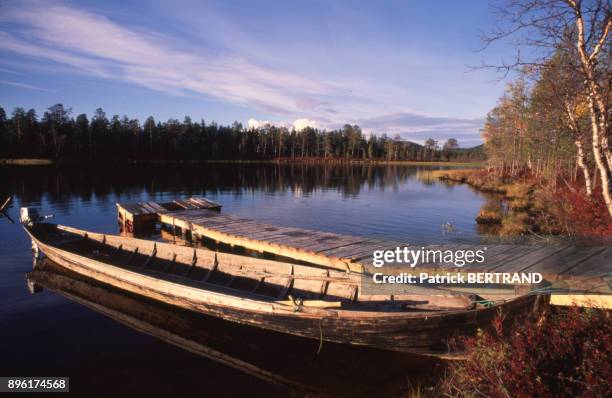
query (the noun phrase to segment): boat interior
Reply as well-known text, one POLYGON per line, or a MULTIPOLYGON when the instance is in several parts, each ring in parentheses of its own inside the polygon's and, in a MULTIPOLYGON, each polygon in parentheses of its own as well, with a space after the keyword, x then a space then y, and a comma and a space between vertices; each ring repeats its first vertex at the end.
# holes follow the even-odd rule
POLYGON ((30 232, 41 242, 66 252, 153 277, 202 289, 224 293, 233 296, 297 306, 316 306, 322 308, 336 308, 344 310, 393 312, 397 311, 430 312, 466 310, 475 308, 476 296, 468 294, 457 294, 442 290, 435 294, 363 294, 360 289, 362 275, 319 267, 267 260, 147 240, 89 232, 69 227, 48 223, 40 223, 29 227, 30 232))

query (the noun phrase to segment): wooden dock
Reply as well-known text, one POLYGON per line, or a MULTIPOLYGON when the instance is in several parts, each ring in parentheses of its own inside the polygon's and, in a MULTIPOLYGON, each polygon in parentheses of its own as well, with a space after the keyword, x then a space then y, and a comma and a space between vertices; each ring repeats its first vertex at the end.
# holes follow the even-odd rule
POLYGON ((159 215, 159 221, 163 224, 186 231, 190 231, 195 240, 202 237, 232 246, 236 246, 263 253, 268 253, 322 266, 357 272, 364 272, 364 265, 358 261, 370 257, 373 251, 394 245, 404 245, 400 242, 393 242, 298 228, 273 225, 249 219, 202 209, 169 211, 159 215))
MULTIPOLYGON (((221 205, 207 199, 198 197, 161 204, 153 202, 143 202, 136 204, 117 204, 120 222, 129 224, 129 220, 155 220, 175 231, 180 230, 184 235, 189 234, 193 241, 205 238, 224 244, 263 253, 268 253, 320 266, 355 272, 377 272, 386 271, 394 265, 386 265, 384 269, 376 269, 372 266, 373 252, 377 250, 393 250, 397 247, 415 247, 405 242, 366 238, 292 227, 273 225, 255 220, 219 212, 221 205)), ((457 268, 442 264, 420 264, 412 272, 435 271, 476 272, 509 272, 542 273, 546 280, 550 282, 573 279, 586 280, 594 284, 608 284, 612 279, 612 246, 532 245, 498 245, 487 245, 484 263, 457 268)), ((447 245, 443 246, 428 246, 424 249, 458 250, 474 249, 474 245, 447 245)))

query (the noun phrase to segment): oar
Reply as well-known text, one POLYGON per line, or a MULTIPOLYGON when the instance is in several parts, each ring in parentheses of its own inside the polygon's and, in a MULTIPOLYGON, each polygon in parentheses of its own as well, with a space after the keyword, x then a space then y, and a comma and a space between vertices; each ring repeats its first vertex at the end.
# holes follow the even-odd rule
POLYGON ((7 197, 5 201, 4 201, 0 207, 0 212, 4 212, 4 211, 6 207, 10 202, 12 198, 10 195, 9 197, 7 197))
POLYGON ((10 195, 2 204, 0 207, 0 219, 2 216, 6 217, 12 224, 16 223, 14 221, 5 211, 6 208, 12 199, 12 198, 10 195))

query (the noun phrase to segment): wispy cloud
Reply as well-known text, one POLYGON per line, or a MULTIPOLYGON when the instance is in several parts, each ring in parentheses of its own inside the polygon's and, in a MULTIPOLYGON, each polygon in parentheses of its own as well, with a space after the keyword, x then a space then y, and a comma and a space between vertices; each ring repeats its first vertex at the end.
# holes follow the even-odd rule
POLYGON ((16 87, 28 89, 40 91, 52 92, 55 90, 51 90, 35 86, 28 84, 16 82, 12 81, 0 80, 0 84, 10 85, 16 87))
POLYGON ((0 34, 0 48, 31 56, 40 57, 83 70, 99 76, 128 81, 156 90, 177 94, 198 93, 228 101, 276 112, 299 112, 304 105, 308 107, 315 101, 312 96, 324 96, 332 93, 329 88, 316 81, 286 72, 261 67, 235 55, 215 54, 201 48, 186 48, 186 45, 152 32, 144 32, 120 26, 106 17, 88 11, 72 8, 60 3, 56 3, 45 7, 31 6, 7 7, 0 20, 18 25, 17 32, 0 34))
POLYGON ((483 124, 484 120, 479 118, 473 119, 450 117, 434 117, 411 113, 397 113, 395 114, 384 115, 371 118, 361 119, 358 123, 365 129, 376 131, 394 131, 406 133, 414 132, 441 131, 462 131, 471 130, 476 133, 483 124))
POLYGON ((7 73, 15 75, 22 75, 24 74, 16 71, 0 68, 0 73, 7 73))
MULTIPOLYGON (((52 62, 94 76, 127 82, 172 95, 201 95, 262 112, 284 120, 275 124, 332 128, 348 123, 358 123, 367 131, 395 133, 457 129, 476 134, 482 120, 435 117, 421 115, 403 107, 387 88, 380 85, 376 87, 357 78, 327 79, 258 63, 251 59, 248 52, 242 53, 196 46, 192 43, 158 32, 118 23, 108 15, 56 1, 51 3, 26 2, 18 4, 10 3, 3 8, 0 20, 8 29, 0 33, 0 49, 52 62)), ((23 84, 24 88, 41 89, 23 84)))

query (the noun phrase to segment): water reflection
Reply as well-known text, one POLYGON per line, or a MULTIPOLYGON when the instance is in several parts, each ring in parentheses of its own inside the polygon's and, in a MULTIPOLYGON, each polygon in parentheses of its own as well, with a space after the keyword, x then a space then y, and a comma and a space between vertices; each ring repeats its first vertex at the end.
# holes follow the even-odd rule
MULTIPOLYGON (((184 194, 226 191, 242 194, 255 191, 275 192, 290 191, 305 195, 321 190, 334 189, 346 197, 357 196, 363 189, 396 190, 409 179, 413 179, 421 172, 443 167, 388 165, 347 165, 277 164, 264 163, 260 164, 216 164, 192 166, 168 166, 152 165, 146 166, 116 167, 0 167, 0 176, 3 182, 0 188, 0 196, 15 194, 25 202, 40 202, 44 194, 53 202, 73 195, 88 202, 94 197, 104 198, 110 195, 120 196, 127 193, 180 192, 184 194)), ((424 184, 433 185, 433 181, 425 179, 424 184)))
POLYGON ((419 244, 455 241, 477 241, 479 236, 474 220, 485 197, 465 186, 450 187, 419 177, 436 167, 396 165, 337 164, 258 164, 159 165, 97 168, 89 167, 0 167, 0 196, 14 195, 13 216, 18 206, 36 206, 59 217, 58 222, 105 232, 116 232, 115 202, 144 200, 167 201, 175 198, 200 195, 208 197, 224 205, 223 211, 280 225, 292 226, 346 234, 406 241, 419 244), (453 225, 453 234, 442 233, 442 225, 453 225))

